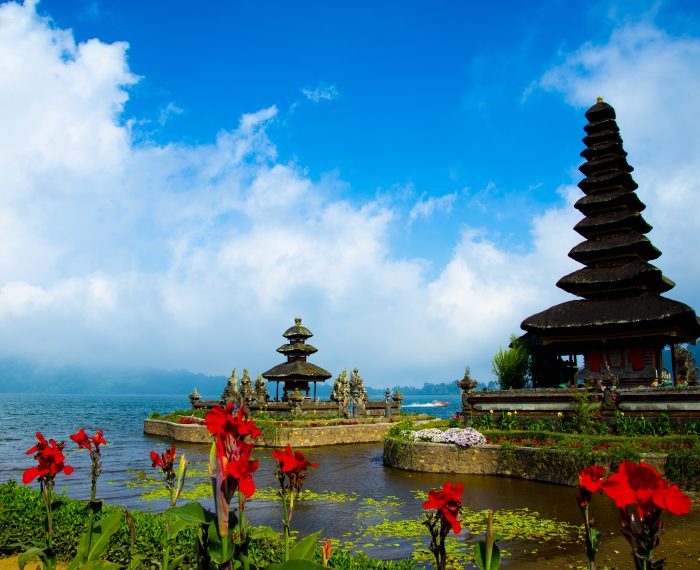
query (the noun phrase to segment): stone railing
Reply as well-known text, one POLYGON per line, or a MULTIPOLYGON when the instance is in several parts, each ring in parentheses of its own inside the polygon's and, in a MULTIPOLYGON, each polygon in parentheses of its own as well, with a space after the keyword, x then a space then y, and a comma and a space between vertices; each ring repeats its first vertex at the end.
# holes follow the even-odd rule
POLYGON ((516 411, 519 420, 553 418, 560 412, 566 414, 573 410, 577 397, 587 394, 593 404, 598 407, 604 421, 613 419, 618 411, 632 417, 639 416, 652 419, 667 413, 672 425, 692 420, 700 420, 700 387, 671 388, 649 387, 627 388, 606 387, 602 388, 557 389, 547 388, 479 392, 470 390, 463 390, 461 415, 463 423, 467 424, 492 411, 496 414, 516 411))

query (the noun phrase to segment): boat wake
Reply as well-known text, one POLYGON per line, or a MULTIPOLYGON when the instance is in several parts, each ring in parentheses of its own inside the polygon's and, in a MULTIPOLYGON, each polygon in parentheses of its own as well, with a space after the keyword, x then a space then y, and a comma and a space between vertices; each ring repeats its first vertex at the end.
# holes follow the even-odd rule
POLYGON ((433 407, 443 407, 448 405, 448 402, 444 402, 435 400, 428 403, 417 403, 407 404, 402 407, 408 408, 412 408, 433 407))

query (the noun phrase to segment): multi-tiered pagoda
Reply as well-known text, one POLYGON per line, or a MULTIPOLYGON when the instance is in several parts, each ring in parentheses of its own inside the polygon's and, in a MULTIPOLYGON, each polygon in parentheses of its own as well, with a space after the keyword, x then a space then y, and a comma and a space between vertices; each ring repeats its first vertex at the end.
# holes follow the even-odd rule
POLYGON ((302 325, 302 318, 295 318, 295 324, 282 334, 290 342, 279 347, 277 351, 287 357, 287 361, 276 366, 261 375, 267 380, 277 382, 276 398, 279 402, 279 382, 283 383, 283 401, 287 400, 288 394, 297 389, 309 397, 309 383, 313 383, 314 387, 313 399, 316 400, 316 384, 331 378, 332 374, 321 368, 306 361, 307 357, 318 350, 311 345, 306 343, 307 339, 314 335, 308 329, 302 325))
POLYGON ((557 287, 584 299, 562 303, 525 319, 520 326, 527 332, 521 339, 533 350, 536 368, 534 372, 536 385, 552 385, 568 380, 566 372, 577 355, 584 355, 583 369, 575 375, 580 378, 596 378, 604 371, 606 362, 622 384, 647 384, 659 377, 662 367, 661 352, 666 345, 688 342, 694 343, 700 334, 700 325, 694 311, 688 305, 660 296, 675 285, 650 262, 662 254, 645 236, 652 228, 639 213, 646 208, 634 192, 638 187, 631 176, 632 168, 627 162, 613 108, 601 99, 585 113, 589 122, 584 128, 587 134, 583 139, 586 149, 580 154, 586 161, 579 169, 586 176, 578 185, 585 195, 574 205, 585 217, 573 228, 586 239, 571 249, 568 256, 586 266, 558 280, 557 287))

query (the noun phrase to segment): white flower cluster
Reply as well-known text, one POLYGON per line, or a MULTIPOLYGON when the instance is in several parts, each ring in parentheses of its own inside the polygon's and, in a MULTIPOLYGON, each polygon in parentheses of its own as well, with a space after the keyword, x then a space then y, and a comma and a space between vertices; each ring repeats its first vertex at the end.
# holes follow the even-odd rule
POLYGON ((436 428, 430 428, 407 433, 416 441, 424 441, 436 443, 453 443, 461 447, 469 447, 482 445, 486 445, 486 439, 484 435, 474 428, 450 428, 444 431, 436 428))

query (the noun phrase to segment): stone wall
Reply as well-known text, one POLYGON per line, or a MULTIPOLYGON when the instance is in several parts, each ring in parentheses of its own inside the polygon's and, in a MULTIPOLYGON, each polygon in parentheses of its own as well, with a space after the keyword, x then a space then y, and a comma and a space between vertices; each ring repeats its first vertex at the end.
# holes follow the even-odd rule
POLYGON ((629 416, 643 416, 648 419, 668 414, 672 426, 678 426, 689 420, 700 420, 700 387, 672 388, 644 388, 618 388, 605 392, 598 389, 589 389, 581 388, 573 390, 540 388, 536 389, 506 390, 487 392, 464 392, 462 410, 461 414, 464 422, 477 420, 483 415, 493 410, 494 414, 517 411, 519 420, 553 418, 560 412, 566 414, 572 411, 576 395, 587 391, 596 404, 604 421, 612 422, 616 411, 620 411, 629 416))
MULTIPOLYGON (((455 445, 425 442, 408 442, 387 437, 384 444, 384 465, 404 470, 424 472, 507 476, 558 484, 576 486, 578 477, 578 467, 569 460, 569 454, 563 450, 541 448, 519 447, 507 450, 498 445, 487 445, 471 448, 460 448, 455 445)), ((665 454, 642 454, 643 460, 656 467, 662 474, 666 459, 665 454)))
MULTIPOLYGON (((283 426, 272 429, 265 429, 255 444, 264 447, 283 447, 289 444, 295 448, 348 444, 380 442, 393 424, 386 422, 378 422, 354 425, 341 425, 310 427, 291 427, 283 426)), ((198 443, 210 443, 214 440, 205 426, 181 424, 160 420, 146 419, 144 423, 144 433, 183 442, 198 443)))

